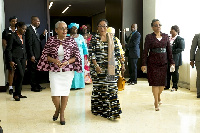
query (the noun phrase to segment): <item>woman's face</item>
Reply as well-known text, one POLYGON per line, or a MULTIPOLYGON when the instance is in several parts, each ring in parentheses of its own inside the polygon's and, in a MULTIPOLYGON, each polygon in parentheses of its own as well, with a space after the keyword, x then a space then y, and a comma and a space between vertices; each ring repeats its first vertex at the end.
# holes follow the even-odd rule
POLYGON ((71 34, 77 34, 78 30, 76 26, 73 26, 71 29, 71 34))
POLYGON ((13 27, 15 27, 16 22, 17 24, 17 19, 12 19, 10 22, 10 26, 13 27))
POLYGON ((162 24, 161 26, 160 21, 157 21, 153 23, 153 27, 152 28, 154 32, 160 32, 161 30, 161 28, 162 24))
POLYGON ((107 32, 107 28, 108 26, 106 22, 105 21, 101 21, 98 25, 98 32, 101 34, 105 34, 107 32))
POLYGON ((55 29, 55 32, 59 35, 57 36, 64 38, 62 37, 66 37, 67 33, 67 29, 68 31, 67 26, 65 23, 60 23, 58 27, 58 28, 55 29))
POLYGON ((171 29, 170 34, 173 35, 177 35, 177 32, 173 29, 171 29))
POLYGON ((21 27, 17 27, 17 30, 18 34, 22 35, 25 34, 27 27, 28 26, 24 25, 21 27))
POLYGON ((85 27, 83 27, 82 31, 83 33, 87 33, 87 28, 85 27))

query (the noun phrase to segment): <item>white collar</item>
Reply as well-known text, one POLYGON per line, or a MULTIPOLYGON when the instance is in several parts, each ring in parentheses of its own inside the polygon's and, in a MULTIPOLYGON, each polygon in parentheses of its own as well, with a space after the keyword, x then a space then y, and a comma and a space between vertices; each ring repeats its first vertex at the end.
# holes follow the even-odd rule
MULTIPOLYGON (((13 32, 11 28, 11 27, 10 25, 9 30, 13 32)), ((18 29, 16 27, 14 32, 18 29)))
POLYGON ((177 38, 178 34, 174 37, 171 36, 171 39, 175 40, 177 38))
POLYGON ((36 27, 31 24, 31 25, 35 32, 36 34, 36 27))

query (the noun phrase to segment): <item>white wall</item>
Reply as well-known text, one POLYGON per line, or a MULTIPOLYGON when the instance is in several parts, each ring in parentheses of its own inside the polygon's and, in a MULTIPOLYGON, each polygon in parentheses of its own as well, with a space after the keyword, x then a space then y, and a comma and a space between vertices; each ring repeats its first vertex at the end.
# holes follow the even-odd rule
MULTIPOLYGON (((3 56, 2 41, 2 35, 1 33, 0 36, 1 39, 0 44, 0 86, 5 86, 5 81, 4 66, 3 56)), ((5 25, 5 20, 4 5, 4 1, 2 0, 0 0, 0 17, 1 15, 0 24, 0 30, 2 34, 3 29, 4 31, 5 25)))
POLYGON ((196 83, 195 85, 196 79, 196 72, 195 70, 191 70, 191 68, 189 64, 190 60, 190 49, 193 37, 195 34, 200 32, 200 18, 196 16, 199 11, 198 11, 200 3, 200 1, 198 0, 189 0, 191 1, 185 0, 156 0, 156 8, 155 15, 161 22, 163 26, 162 27, 162 32, 167 33, 169 34, 171 26, 176 25, 178 25, 180 29, 180 36, 184 38, 185 40, 185 49, 183 53, 182 52, 183 58, 183 64, 180 68, 179 73, 180 74, 179 79, 179 86, 186 88, 190 88, 191 91, 196 91, 196 83))
POLYGON ((152 21, 155 17, 155 4, 156 0, 143 0, 143 45, 145 40, 146 35, 151 33, 153 32, 151 27, 151 23, 152 21))
POLYGON ((180 28, 180 36, 184 38, 185 40, 185 49, 183 53, 182 52, 183 58, 183 65, 180 67, 179 72, 179 86, 182 87, 186 88, 190 88, 191 91, 196 91, 196 70, 191 68, 189 64, 190 60, 190 49, 193 37, 196 33, 200 33, 200 17, 197 17, 200 1, 198 0, 189 0, 191 1, 185 0, 143 0, 144 6, 144 17, 143 21, 144 31, 143 29, 144 34, 143 43, 146 35, 147 34, 152 32, 150 25, 152 19, 155 18, 159 19, 163 26, 161 31, 170 35, 170 30, 172 25, 178 25, 180 28))

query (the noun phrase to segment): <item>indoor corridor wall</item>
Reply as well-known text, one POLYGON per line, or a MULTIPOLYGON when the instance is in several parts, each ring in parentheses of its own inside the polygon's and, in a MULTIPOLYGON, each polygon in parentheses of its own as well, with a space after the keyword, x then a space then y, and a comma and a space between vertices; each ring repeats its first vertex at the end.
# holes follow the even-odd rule
POLYGON ((143 25, 144 29, 144 37, 143 42, 144 40, 146 35, 152 32, 150 25, 152 19, 156 18, 160 20, 162 27, 161 31, 170 35, 170 30, 172 25, 178 25, 180 29, 180 36, 184 38, 185 40, 185 49, 183 53, 182 51, 183 60, 183 64, 179 69, 179 86, 182 87, 190 89, 192 91, 196 91, 196 69, 192 69, 189 64, 190 62, 190 50, 192 42, 192 40, 195 34, 200 33, 200 18, 195 15, 197 14, 199 7, 200 1, 198 0, 190 0, 192 1, 184 0, 143 0, 144 6, 143 5, 144 15, 145 13, 143 22, 144 21, 143 25), (148 11, 145 11, 147 7, 148 11))
MULTIPOLYGON (((0 68, 0 86, 5 86, 5 81, 4 66, 3 55, 2 40, 2 34, 0 34, 1 41, 0 42, 0 65, 1 63, 0 68)), ((5 20, 4 5, 4 1, 2 0, 0 0, 0 17, 1 15, 0 24, 0 29, 1 33, 2 33, 5 27, 5 20)))
POLYGON ((192 40, 195 34, 200 33, 200 27, 199 22, 200 24, 200 18, 196 16, 197 11, 198 12, 200 1, 198 0, 190 0, 192 1, 186 0, 157 0, 156 3, 155 17, 159 19, 163 25, 162 28, 162 32, 170 34, 170 30, 172 25, 178 25, 180 29, 180 36, 184 38, 185 40, 185 49, 183 53, 182 51, 183 65, 180 67, 179 72, 179 86, 181 87, 188 88, 192 91, 196 91, 196 70, 191 68, 190 65, 190 50, 192 42, 192 40))

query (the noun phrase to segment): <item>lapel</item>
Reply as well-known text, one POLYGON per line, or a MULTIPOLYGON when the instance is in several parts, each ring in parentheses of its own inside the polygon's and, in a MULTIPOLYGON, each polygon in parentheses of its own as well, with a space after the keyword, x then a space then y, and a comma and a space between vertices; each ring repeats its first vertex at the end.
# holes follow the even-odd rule
POLYGON ((173 44, 173 48, 176 48, 177 42, 179 38, 179 36, 176 36, 178 37, 174 40, 173 44))
MULTIPOLYGON (((16 32, 14 34, 16 43, 20 45, 22 48, 23 46, 22 42, 16 32)), ((23 37, 23 39, 24 39, 24 38, 23 37)))
POLYGON ((37 38, 40 42, 40 39, 38 35, 37 37, 37 33, 36 35, 35 31, 31 25, 30 24, 30 29, 31 29, 36 39, 37 38))

